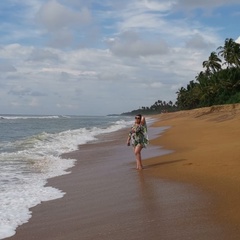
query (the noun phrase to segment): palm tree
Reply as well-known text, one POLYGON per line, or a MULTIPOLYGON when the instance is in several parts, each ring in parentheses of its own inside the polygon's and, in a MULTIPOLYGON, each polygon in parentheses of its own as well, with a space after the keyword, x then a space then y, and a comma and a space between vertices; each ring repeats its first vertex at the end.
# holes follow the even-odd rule
POLYGON ((162 106, 162 100, 158 100, 158 105, 161 106, 162 106))
POLYGON ((237 67, 240 67, 240 44, 239 44, 235 42, 234 46, 233 47, 232 55, 231 60, 233 64, 237 67))
POLYGON ((221 59, 217 56, 216 52, 212 52, 209 57, 207 61, 204 61, 202 65, 203 65, 204 68, 206 68, 206 73, 209 74, 212 72, 214 73, 220 70, 221 70, 221 59))
POLYGON ((177 101, 176 103, 179 109, 187 109, 188 103, 187 104, 188 100, 188 93, 187 89, 186 89, 183 87, 182 87, 175 93, 179 96, 177 96, 177 101))
POLYGON ((221 51, 217 54, 223 57, 225 61, 225 64, 229 65, 227 66, 229 67, 234 65, 239 67, 240 65, 240 45, 237 43, 231 38, 229 40, 228 37, 225 41, 224 47, 221 46, 216 49, 221 51))

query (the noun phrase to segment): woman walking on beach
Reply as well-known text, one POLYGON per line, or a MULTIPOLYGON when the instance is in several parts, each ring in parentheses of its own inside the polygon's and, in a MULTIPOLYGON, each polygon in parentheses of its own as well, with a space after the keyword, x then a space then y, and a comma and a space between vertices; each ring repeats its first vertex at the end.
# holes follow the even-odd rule
POLYGON ((139 170, 142 170, 143 168, 141 156, 141 150, 146 147, 149 141, 148 140, 147 131, 147 127, 145 118, 140 114, 139 114, 135 116, 135 122, 130 131, 127 140, 127 145, 130 146, 130 141, 132 145, 136 159, 136 163, 138 165, 135 167, 139 170))

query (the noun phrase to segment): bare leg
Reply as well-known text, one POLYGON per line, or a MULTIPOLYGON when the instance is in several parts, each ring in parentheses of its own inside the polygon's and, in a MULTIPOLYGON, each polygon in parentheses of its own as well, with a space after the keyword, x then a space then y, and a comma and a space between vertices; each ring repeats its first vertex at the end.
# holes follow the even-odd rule
POLYGON ((136 158, 137 168, 138 169, 140 170, 143 169, 141 155, 142 146, 138 145, 134 148, 134 153, 136 158))

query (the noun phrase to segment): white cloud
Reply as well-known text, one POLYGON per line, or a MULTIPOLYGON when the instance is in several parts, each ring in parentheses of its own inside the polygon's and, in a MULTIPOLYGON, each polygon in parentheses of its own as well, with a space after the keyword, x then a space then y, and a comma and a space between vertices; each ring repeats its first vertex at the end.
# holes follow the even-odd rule
POLYGON ((59 3, 55 0, 50 0, 41 7, 38 13, 38 20, 50 31, 59 31, 59 29, 62 29, 68 27, 79 25, 84 25, 90 22, 91 18, 91 15, 88 9, 84 8, 79 11, 72 9, 59 3))
POLYGON ((1 73, 6 72, 16 72, 16 68, 9 64, 5 63, 0 63, 0 72, 3 72, 1 73))
POLYGON ((174 5, 175 5, 175 1, 160 1, 148 0, 144 0, 143 2, 146 7, 151 10, 156 11, 167 11, 171 10, 174 5))
POLYGON ((150 86, 153 88, 162 88, 164 85, 160 82, 153 82, 153 84, 152 82, 150 86))
POLYGON ((185 0, 178 0, 180 1, 176 1, 176 5, 178 8, 185 9, 191 9, 202 8, 207 10, 210 6, 212 8, 216 7, 219 7, 224 5, 239 4, 239 1, 237 0, 227 0, 229 1, 221 0, 203 0, 199 1, 185 0))
POLYGON ((240 35, 235 41, 236 43, 240 44, 240 35))
POLYGON ((212 40, 207 38, 209 37, 204 38, 203 36, 198 33, 197 33, 193 35, 192 35, 188 41, 187 39, 186 46, 187 47, 199 49, 212 49, 210 48, 214 49, 214 45, 215 46, 213 42, 210 41, 212 40))
POLYGON ((29 106, 34 107, 38 107, 39 106, 39 102, 38 99, 34 98, 30 100, 32 101, 29 102, 29 106))
POLYGON ((168 44, 161 40, 157 40, 159 41, 141 39, 136 32, 129 31, 121 34, 118 38, 114 39, 110 39, 109 44, 111 51, 115 54, 121 56, 135 57, 153 55, 162 55, 168 53, 168 44))
POLYGON ((50 40, 48 41, 48 45, 52 47, 58 48, 67 47, 74 43, 75 31, 81 31, 83 27, 87 26, 92 21, 92 17, 90 12, 87 7, 79 8, 75 9, 68 6, 69 5, 64 5, 55 0, 51 0, 42 5, 42 6, 39 10, 36 16, 37 21, 41 24, 50 36, 50 40))
POLYGON ((54 61, 58 61, 59 59, 59 58, 58 54, 53 52, 51 48, 51 50, 49 49, 41 49, 37 48, 39 49, 34 48, 31 53, 29 57, 29 60, 32 61, 50 61, 50 62, 54 61))

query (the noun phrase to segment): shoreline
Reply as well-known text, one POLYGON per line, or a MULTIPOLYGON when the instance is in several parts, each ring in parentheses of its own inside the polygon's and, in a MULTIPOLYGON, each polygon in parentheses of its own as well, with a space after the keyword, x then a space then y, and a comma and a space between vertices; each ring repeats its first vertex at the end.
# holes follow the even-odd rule
MULTIPOLYGON (((182 170, 198 164, 188 159, 188 151, 197 147, 187 144, 183 146, 179 145, 179 139, 175 136, 183 133, 176 131, 186 120, 187 113, 180 112, 153 117, 157 120, 149 129, 155 137, 151 141, 151 146, 143 150, 143 163, 146 169, 142 171, 135 171, 135 162, 132 150, 126 147, 126 129, 104 136, 104 141, 85 145, 77 151, 64 154, 64 158, 76 158, 77 162, 69 174, 50 179, 46 185, 56 187, 66 193, 64 197, 59 199, 42 203, 31 209, 33 214, 29 222, 18 227, 17 232, 14 236, 5 239, 14 240, 41 239, 50 240, 81 239, 85 240, 98 238, 106 240, 130 239, 159 239, 170 240, 175 239, 182 240, 189 239, 210 240, 214 239, 223 240, 238 240, 238 228, 234 229, 233 221, 229 224, 217 210, 223 202, 215 192, 201 184, 195 170, 189 174, 182 170), (158 130, 167 127, 171 126, 162 133, 158 130), (160 135, 157 139, 155 135, 160 135), (176 116, 181 114, 185 116, 176 116)), ((212 182, 211 176, 204 178, 207 184, 212 182)), ((187 120, 192 120, 192 113, 187 120)))

